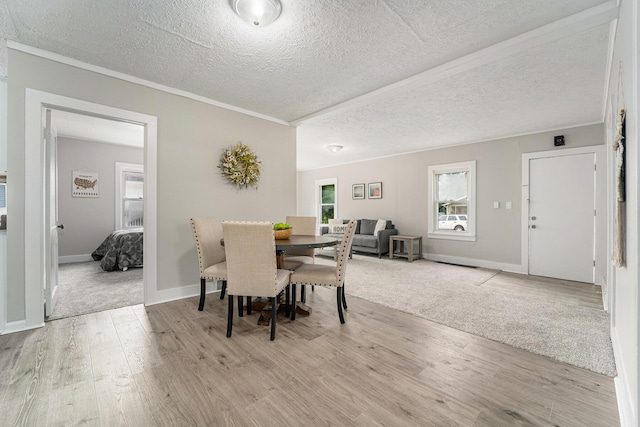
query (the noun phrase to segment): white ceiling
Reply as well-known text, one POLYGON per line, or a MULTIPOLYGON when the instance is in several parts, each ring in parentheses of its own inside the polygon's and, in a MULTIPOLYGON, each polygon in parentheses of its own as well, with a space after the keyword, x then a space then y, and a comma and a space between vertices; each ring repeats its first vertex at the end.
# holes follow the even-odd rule
POLYGON ((117 0, 101 1, 61 0, 4 0, 0 7, 0 37, 180 90, 298 126, 298 169, 303 170, 370 158, 587 124, 602 122, 609 53, 611 21, 617 16, 616 0, 452 0, 448 1, 404 0, 282 1, 281 18, 267 27, 254 27, 239 19, 227 0, 117 0), (332 143, 346 147, 336 154, 325 148, 332 143))

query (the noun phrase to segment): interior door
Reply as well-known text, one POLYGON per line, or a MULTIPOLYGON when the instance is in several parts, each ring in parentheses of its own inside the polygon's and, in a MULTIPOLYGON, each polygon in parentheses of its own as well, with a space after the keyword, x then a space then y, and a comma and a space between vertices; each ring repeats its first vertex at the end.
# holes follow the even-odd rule
POLYGON ((595 202, 595 153, 531 159, 529 166, 529 274, 590 283, 594 282, 595 268, 594 264, 595 202))
POLYGON ((57 169, 57 137, 51 122, 51 109, 45 109, 45 130, 44 135, 46 171, 45 175, 46 195, 46 228, 48 231, 45 240, 45 259, 45 318, 51 315, 57 299, 58 277, 58 230, 64 227, 58 224, 57 169))

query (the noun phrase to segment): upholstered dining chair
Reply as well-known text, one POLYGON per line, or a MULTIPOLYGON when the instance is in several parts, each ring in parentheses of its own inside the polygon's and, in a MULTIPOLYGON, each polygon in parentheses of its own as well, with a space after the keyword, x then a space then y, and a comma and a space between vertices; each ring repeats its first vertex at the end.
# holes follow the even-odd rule
MULTIPOLYGON (((277 312, 277 297, 281 291, 286 290, 288 295, 291 271, 277 268, 276 259, 276 250, 273 223, 269 222, 246 222, 226 221, 222 224, 226 254, 227 270, 228 312, 227 337, 231 337, 233 320, 233 296, 238 296, 238 304, 242 306, 242 295, 249 295, 269 298, 272 310, 270 341, 275 339, 277 312)), ((289 315, 289 302, 287 297, 286 302, 287 315, 289 315)), ((251 302, 249 300, 246 307, 250 307, 251 302)))
MULTIPOLYGON (((340 244, 336 265, 304 264, 294 271, 291 276, 292 296, 292 300, 295 308, 296 299, 296 285, 311 285, 327 287, 335 287, 337 294, 337 307, 341 325, 344 324, 343 305, 346 310, 346 298, 344 294, 344 286, 347 263, 353 242, 353 238, 356 226, 356 220, 351 220, 347 225, 343 238, 340 244)), ((291 321, 295 320, 295 309, 291 311, 291 321)))
MULTIPOLYGON (((283 260, 283 268, 291 270, 295 270, 303 264, 311 264, 315 263, 315 248, 306 248, 302 249, 289 250, 285 252, 283 260)), ((292 226, 292 235, 316 235, 316 216, 286 216, 286 222, 292 226)), ((305 287, 301 286, 301 301, 305 302, 306 297, 305 292, 305 287)))
MULTIPOLYGON (((287 216, 286 221, 292 228, 292 235, 316 235, 316 216, 287 216)), ((313 248, 287 250, 284 255, 284 265, 287 269, 287 262, 299 262, 300 264, 315 263, 315 249, 313 248)))
POLYGON ((223 237, 223 232, 221 224, 215 217, 202 217, 198 218, 191 218, 192 231, 194 235, 198 257, 199 265, 201 289, 198 311, 203 311, 206 294, 206 281, 222 281, 222 287, 220 295, 220 299, 224 298, 225 292, 227 285, 227 272, 225 252, 224 247, 221 246, 220 241, 223 237))

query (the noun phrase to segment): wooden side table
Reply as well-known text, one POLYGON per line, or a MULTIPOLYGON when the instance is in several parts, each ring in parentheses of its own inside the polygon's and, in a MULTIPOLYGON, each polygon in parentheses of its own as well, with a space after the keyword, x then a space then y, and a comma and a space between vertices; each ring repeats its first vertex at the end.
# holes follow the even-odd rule
POLYGON ((397 257, 407 258, 410 263, 414 260, 422 258, 423 253, 422 248, 422 236, 394 235, 389 236, 389 248, 390 246, 389 255, 390 259, 397 257), (394 252, 394 241, 398 241, 398 252, 394 252), (414 242, 418 241, 418 252, 414 253, 414 242))

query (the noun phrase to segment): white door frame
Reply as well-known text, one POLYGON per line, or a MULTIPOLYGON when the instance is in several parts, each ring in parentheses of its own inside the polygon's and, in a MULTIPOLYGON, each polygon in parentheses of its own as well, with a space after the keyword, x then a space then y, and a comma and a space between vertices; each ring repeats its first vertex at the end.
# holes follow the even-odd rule
POLYGON ((145 172, 144 190, 145 194, 144 219, 145 235, 143 251, 145 266, 143 270, 144 294, 144 302, 155 301, 157 291, 157 118, 149 115, 93 103, 31 89, 26 89, 25 110, 25 250, 25 323, 22 329, 30 329, 44 326, 44 312, 43 308, 45 276, 44 272, 45 264, 45 226, 46 222, 44 201, 47 194, 44 183, 45 161, 43 138, 42 108, 52 108, 141 124, 145 127, 145 146, 144 150, 145 172))
MULTIPOLYGON (((522 154, 522 175, 521 180, 522 184, 521 238, 521 261, 522 271, 528 274, 529 270, 529 230, 528 226, 529 222, 529 168, 530 160, 535 159, 554 157, 594 153, 596 158, 596 164, 598 169, 606 167, 604 152, 605 145, 596 145, 594 146, 589 146, 546 151, 522 154)), ((596 182, 594 190, 595 194, 596 206, 600 206, 601 196, 598 191, 600 183, 596 182)), ((598 228, 596 224, 596 230, 594 236, 594 249, 598 234, 598 228)), ((596 263, 600 262, 598 255, 598 251, 596 249, 596 263)), ((597 215, 607 215, 604 211, 597 215)), ((601 176, 601 174, 596 174, 596 176, 601 176)), ((597 276, 595 281, 598 282, 597 276)))

